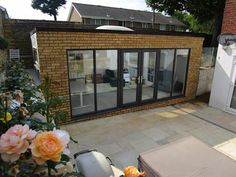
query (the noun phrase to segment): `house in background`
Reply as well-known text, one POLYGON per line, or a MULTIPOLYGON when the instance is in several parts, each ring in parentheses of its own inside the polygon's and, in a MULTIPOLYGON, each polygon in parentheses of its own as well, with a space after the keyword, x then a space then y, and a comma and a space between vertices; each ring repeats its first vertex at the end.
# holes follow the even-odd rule
POLYGON ((226 3, 223 22, 222 29, 222 34, 226 35, 221 35, 220 40, 220 44, 219 44, 217 57, 215 69, 213 82, 210 100, 210 106, 215 107, 220 109, 231 113, 236 114, 236 12, 235 8, 236 4, 236 0, 227 0, 226 3))
MULTIPOLYGON (((76 3, 72 3, 71 9, 68 17, 68 21, 76 22, 80 22, 86 25, 100 26, 101 25, 110 25, 123 26, 136 29, 141 28, 145 28, 147 29, 152 28, 153 18, 153 14, 152 12, 136 10, 127 9, 110 7, 102 6, 91 5, 76 3)), ((167 17, 159 13, 155 13, 155 19, 154 28, 159 30, 174 31, 183 31, 187 27, 183 23, 176 19, 172 17, 167 17)))

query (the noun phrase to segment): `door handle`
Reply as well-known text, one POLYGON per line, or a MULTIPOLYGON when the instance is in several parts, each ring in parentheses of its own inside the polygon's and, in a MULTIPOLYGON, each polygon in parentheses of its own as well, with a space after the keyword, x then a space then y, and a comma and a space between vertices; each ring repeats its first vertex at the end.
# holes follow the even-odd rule
POLYGON ((139 84, 139 80, 140 81, 138 76, 137 78, 136 76, 135 83, 138 84, 139 84))
POLYGON ((143 80, 143 76, 140 76, 140 84, 144 83, 141 81, 143 80))

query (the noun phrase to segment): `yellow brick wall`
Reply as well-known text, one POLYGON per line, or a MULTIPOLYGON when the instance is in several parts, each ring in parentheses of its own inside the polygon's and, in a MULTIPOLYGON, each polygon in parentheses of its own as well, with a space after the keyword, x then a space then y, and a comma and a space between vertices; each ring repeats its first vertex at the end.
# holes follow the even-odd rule
POLYGON ((185 101, 195 98, 198 83, 200 60, 202 48, 203 38, 197 37, 176 36, 160 35, 129 34, 111 33, 77 32, 49 32, 37 31, 37 38, 39 55, 41 74, 41 78, 47 75, 54 81, 58 82, 60 84, 55 87, 54 91, 66 99, 62 108, 63 110, 70 111, 70 102, 68 80, 67 51, 67 49, 93 49, 100 48, 98 49, 139 48, 190 48, 191 52, 189 64, 189 69, 186 90, 186 97, 172 100, 149 104, 139 107, 131 108, 102 115, 103 117, 105 116, 144 109, 173 104, 185 101))

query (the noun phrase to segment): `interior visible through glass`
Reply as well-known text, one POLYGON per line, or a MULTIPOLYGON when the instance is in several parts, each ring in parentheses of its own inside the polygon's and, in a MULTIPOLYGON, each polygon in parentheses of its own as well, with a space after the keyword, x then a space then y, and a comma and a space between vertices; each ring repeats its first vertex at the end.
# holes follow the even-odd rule
POLYGON ((138 52, 125 52, 123 53, 124 57, 123 74, 123 79, 125 83, 125 85, 123 88, 123 104, 131 103, 136 102, 136 95, 137 85, 138 67, 138 52))
MULTIPOLYGON (((153 100, 157 86, 153 83, 158 82, 157 99, 169 98, 172 96, 180 96, 184 95, 186 80, 189 49, 161 49, 153 51, 149 51, 147 50, 142 53, 138 50, 128 51, 121 51, 122 58, 118 58, 118 50, 111 49, 93 50, 72 50, 68 51, 69 82, 70 86, 72 116, 74 117, 90 113, 116 108, 120 105, 123 105, 133 103, 142 103, 139 101, 148 101, 153 100), (117 96, 121 94, 122 98, 118 100, 117 96), (160 50, 160 58, 157 58, 157 55, 160 50), (156 68, 156 63, 158 60, 158 68, 156 68), (156 75, 156 70, 158 70, 158 74, 156 75), (119 64, 121 68, 117 68, 119 64), (94 108, 96 104, 97 109, 94 108), (96 89, 96 96, 95 93, 95 87, 96 89), (119 70, 122 73, 118 73, 119 70), (122 91, 119 94, 118 91, 122 91)), ((236 91, 234 91, 232 100, 231 107, 236 108, 236 91)))
POLYGON ((142 81, 142 100, 146 100, 154 98, 153 97, 154 90, 155 72, 156 56, 156 52, 144 52, 143 64, 142 81))
POLYGON ((94 67, 93 62, 93 51, 91 50, 78 50, 76 51, 68 51, 69 76, 70 90, 71 98, 72 116, 79 115, 87 113, 90 113, 95 111, 94 100, 94 93, 93 72, 94 67))
POLYGON ((187 49, 177 49, 176 53, 175 68, 174 74, 173 87, 173 91, 172 96, 184 95, 184 87, 186 80, 185 82, 187 72, 187 68, 188 58, 189 50, 187 49))
POLYGON ((173 66, 175 50, 173 49, 162 49, 160 53, 160 63, 158 75, 158 99, 170 97, 172 82, 172 78, 173 66))
POLYGON ((97 50, 96 53, 96 75, 97 95, 97 109, 99 110, 103 110, 111 108, 115 108, 117 105, 117 83, 118 85, 117 78, 117 59, 118 55, 117 54, 117 50, 97 50))
POLYGON ((234 88, 233 94, 231 100, 230 108, 236 109, 236 81, 235 79, 234 88))

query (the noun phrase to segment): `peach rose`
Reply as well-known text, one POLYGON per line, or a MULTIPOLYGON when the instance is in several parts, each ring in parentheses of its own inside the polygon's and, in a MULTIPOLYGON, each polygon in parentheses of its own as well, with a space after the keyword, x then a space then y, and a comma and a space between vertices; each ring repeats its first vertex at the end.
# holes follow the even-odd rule
POLYGON ((65 151, 67 150, 66 147, 70 140, 69 134, 65 131, 61 130, 53 130, 55 131, 45 132, 39 133, 34 140, 30 147, 32 152, 33 157, 35 160, 37 164, 41 165, 45 163, 45 161, 50 160, 54 161, 55 162, 59 162, 61 159, 61 154, 65 151))
POLYGON ((139 172, 137 168, 133 166, 129 166, 125 168, 124 171, 125 177, 145 177, 145 172, 139 172))
POLYGON ((0 151, 2 159, 7 162, 13 162, 19 159, 20 156, 23 152, 24 154, 29 147, 30 140, 31 141, 36 135, 36 131, 31 130, 28 125, 16 125, 7 130, 7 132, 0 137, 0 151))

